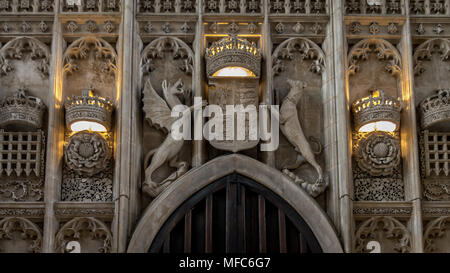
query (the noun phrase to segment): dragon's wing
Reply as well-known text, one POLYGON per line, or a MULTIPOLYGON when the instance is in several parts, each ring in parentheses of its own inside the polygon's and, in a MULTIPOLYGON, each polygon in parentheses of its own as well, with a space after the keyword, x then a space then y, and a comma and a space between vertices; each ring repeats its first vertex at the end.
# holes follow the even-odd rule
POLYGON ((145 85, 143 92, 144 96, 143 101, 144 104, 143 109, 145 113, 145 118, 149 123, 150 125, 167 133, 171 130, 172 123, 177 119, 172 117, 171 116, 171 111, 164 99, 160 97, 153 87, 149 78, 145 85))

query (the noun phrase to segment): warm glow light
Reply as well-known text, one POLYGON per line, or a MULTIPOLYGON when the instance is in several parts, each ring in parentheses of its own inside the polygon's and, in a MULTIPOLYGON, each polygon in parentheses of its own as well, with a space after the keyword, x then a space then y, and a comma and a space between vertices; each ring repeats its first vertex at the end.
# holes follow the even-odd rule
POLYGON ((241 67, 226 67, 214 73, 213 77, 255 77, 255 74, 249 70, 245 68, 241 67))
POLYGON ((376 131, 393 132, 397 129, 397 125, 395 123, 388 121, 376 121, 378 122, 374 122, 363 125, 359 130, 359 132, 371 132, 376 131))
POLYGON ((86 121, 78 121, 73 123, 72 123, 70 127, 72 132, 89 131, 98 132, 105 132, 108 130, 101 124, 96 122, 86 121))

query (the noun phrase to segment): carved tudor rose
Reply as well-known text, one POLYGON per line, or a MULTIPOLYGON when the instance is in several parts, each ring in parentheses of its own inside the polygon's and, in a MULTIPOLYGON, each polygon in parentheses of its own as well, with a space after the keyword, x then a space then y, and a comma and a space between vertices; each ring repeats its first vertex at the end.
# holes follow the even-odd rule
POLYGON ((99 134, 85 131, 76 134, 71 137, 65 148, 65 161, 68 167, 81 175, 93 176, 106 168, 111 157, 111 152, 105 139, 99 134))
POLYGON ((359 143, 357 154, 357 158, 358 166, 365 171, 374 176, 390 175, 400 163, 400 146, 397 140, 389 135, 382 133, 372 133, 367 137, 362 139, 359 143))

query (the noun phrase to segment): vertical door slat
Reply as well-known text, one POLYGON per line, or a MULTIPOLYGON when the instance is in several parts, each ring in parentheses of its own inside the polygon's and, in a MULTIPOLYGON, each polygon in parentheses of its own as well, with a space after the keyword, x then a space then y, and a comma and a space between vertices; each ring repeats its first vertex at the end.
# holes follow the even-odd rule
POLYGON ((189 209, 186 214, 185 217, 185 227, 184 246, 184 252, 187 253, 191 253, 191 247, 192 229, 192 209, 189 209))
POLYGON ((287 253, 286 233, 286 227, 285 216, 284 212, 280 209, 278 209, 278 213, 279 233, 280 251, 280 253, 287 253))
POLYGON ((258 201, 259 227, 259 247, 260 253, 265 253, 267 252, 266 231, 266 227, 265 206, 265 200, 263 196, 259 195, 258 197, 258 201))
POLYGON ((205 252, 208 253, 212 253, 213 249, 212 248, 212 224, 213 200, 213 196, 211 193, 206 199, 206 205, 205 212, 206 216, 205 225, 205 252))

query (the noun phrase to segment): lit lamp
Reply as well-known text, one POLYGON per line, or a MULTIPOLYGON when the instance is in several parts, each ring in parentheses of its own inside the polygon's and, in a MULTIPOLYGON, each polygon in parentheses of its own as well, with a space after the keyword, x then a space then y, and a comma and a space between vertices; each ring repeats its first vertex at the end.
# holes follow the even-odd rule
POLYGON ((370 95, 354 102, 352 106, 355 128, 357 132, 365 133, 378 131, 383 132, 396 132, 400 127, 400 121, 401 103, 399 98, 387 97, 382 89, 375 89, 370 91, 370 95))
POLYGON ((93 95, 93 91, 90 89, 83 91, 81 96, 73 96, 68 98, 65 104, 66 114, 66 125, 69 130, 73 132, 87 131, 98 132, 107 132, 111 130, 111 118, 114 105, 110 100, 93 95))

